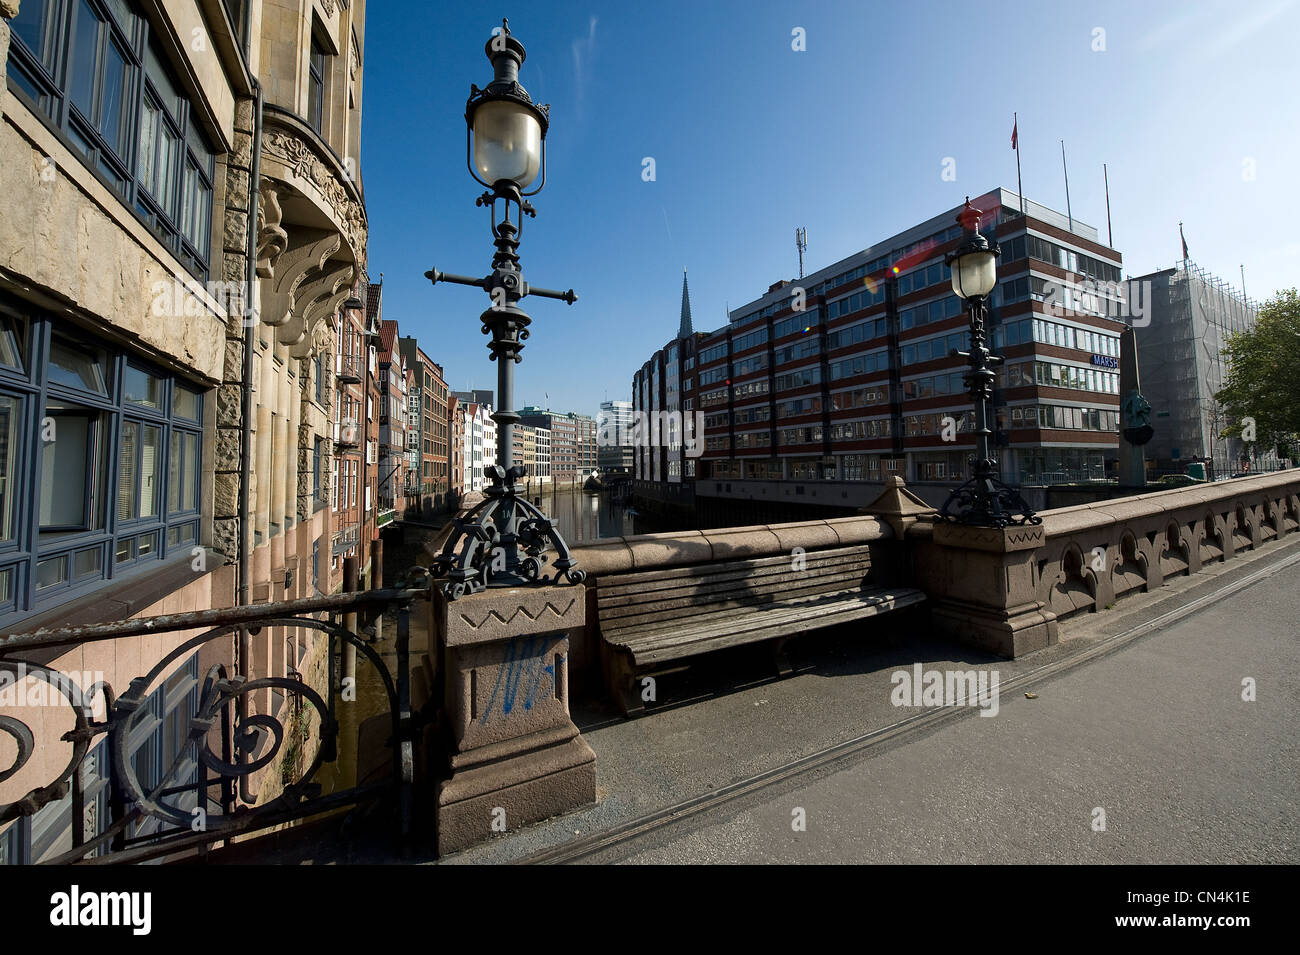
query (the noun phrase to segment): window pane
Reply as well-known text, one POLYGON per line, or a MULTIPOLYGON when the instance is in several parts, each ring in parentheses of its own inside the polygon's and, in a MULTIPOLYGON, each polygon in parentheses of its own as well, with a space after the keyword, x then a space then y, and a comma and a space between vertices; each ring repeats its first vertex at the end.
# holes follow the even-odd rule
POLYGON ((139 18, 130 10, 126 0, 108 0, 107 5, 110 12, 126 35, 131 38, 134 33, 134 27, 139 18))
POLYGON ((142 439, 140 518, 157 517, 158 509, 158 480, 161 462, 161 428, 154 426, 144 425, 142 439))
POLYGON ((207 262, 210 250, 211 224, 211 214, 213 202, 213 196, 212 189, 200 180, 196 190, 196 198, 197 210, 195 220, 196 234, 191 237, 191 241, 207 262))
POLYGON ((99 574, 101 569, 102 551, 99 547, 83 549, 75 553, 73 577, 76 579, 99 574))
POLYGON ((42 560, 37 563, 36 578, 36 586, 38 590, 43 589, 64 582, 67 578, 67 556, 62 556, 42 560))
POLYGON ((107 46, 104 74, 103 100, 101 106, 99 125, 100 132, 120 158, 125 156, 127 147, 126 126, 123 114, 127 93, 128 74, 125 58, 114 43, 110 42, 107 46))
POLYGON ((73 102, 89 120, 93 118, 93 96, 97 57, 100 22, 86 0, 80 0, 75 13, 74 41, 69 68, 69 92, 73 102))
POLYGON ((184 236, 193 244, 197 244, 196 214, 198 209, 197 199, 198 173, 192 162, 187 160, 184 168, 181 202, 181 230, 184 236))
POLYGON ((13 33, 20 37, 29 49, 40 59, 45 60, 45 39, 49 19, 47 15, 49 4, 37 2, 29 2, 20 6, 19 13, 9 22, 13 33))
POLYGON ((128 365, 124 377, 124 400, 156 409, 162 409, 162 392, 163 380, 133 366, 128 365))
POLYGON ((19 434, 19 403, 16 399, 0 395, 0 541, 12 540, 15 534, 16 503, 14 483, 16 479, 16 459, 19 434))
POLYGON ((137 464, 139 431, 139 423, 127 420, 123 425, 119 459, 119 480, 117 517, 119 521, 132 520, 136 515, 136 494, 138 482, 137 464))
POLYGON ((13 600, 13 585, 14 573, 13 568, 6 568, 0 571, 0 605, 7 605, 13 600))
POLYGON ((137 174, 142 185, 152 194, 156 194, 157 158, 157 132, 160 119, 160 111, 147 95, 143 101, 137 174))
POLYGON ((179 475, 181 468, 183 449, 183 433, 178 431, 173 431, 171 436, 168 475, 168 510, 170 514, 180 510, 180 484, 179 475))
POLYGON ((186 434, 185 446, 186 450, 182 474, 183 488, 183 508, 189 512, 198 508, 198 480, 200 457, 200 448, 197 436, 193 434, 186 434))
POLYGON ((50 381, 104 394, 107 393, 107 387, 102 354, 84 350, 56 338, 51 343, 48 376, 50 381))
POLYGON ((189 420, 198 421, 200 417, 200 395, 178 385, 174 388, 174 405, 173 412, 175 416, 189 420))
POLYGON ((162 206, 165 213, 175 220, 177 200, 176 160, 180 150, 180 139, 165 122, 161 123, 156 172, 156 189, 153 196, 162 206))
POLYGON ((146 53, 145 67, 147 75, 161 98, 164 108, 178 123, 181 119, 181 106, 184 100, 179 90, 172 80, 170 72, 163 64, 162 58, 158 56, 155 48, 151 43, 146 53))
POLYGON ((40 527, 82 527, 86 521, 86 500, 92 462, 88 453, 92 419, 87 415, 61 414, 54 418, 56 440, 44 444, 42 452, 42 469, 40 513, 40 527))
POLYGON ((136 538, 136 546, 137 556, 142 557, 156 553, 158 542, 158 532, 141 535, 136 538))

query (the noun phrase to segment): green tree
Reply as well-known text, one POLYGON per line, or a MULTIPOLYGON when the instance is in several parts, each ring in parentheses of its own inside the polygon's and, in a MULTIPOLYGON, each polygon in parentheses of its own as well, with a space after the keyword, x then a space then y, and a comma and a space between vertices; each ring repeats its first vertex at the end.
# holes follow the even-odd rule
POLYGON ((1229 335, 1224 353, 1230 369, 1224 386, 1215 396, 1234 423, 1223 431, 1226 436, 1242 437, 1246 418, 1254 421, 1255 443, 1262 448, 1278 447, 1282 456, 1295 457, 1296 437, 1300 432, 1300 295, 1295 287, 1279 292, 1260 308, 1257 324, 1249 330, 1229 335))

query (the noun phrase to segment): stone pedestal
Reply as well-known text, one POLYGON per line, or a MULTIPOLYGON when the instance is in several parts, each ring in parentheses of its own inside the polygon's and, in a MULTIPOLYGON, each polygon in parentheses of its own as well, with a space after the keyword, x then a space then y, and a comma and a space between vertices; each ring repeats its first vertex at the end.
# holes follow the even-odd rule
POLYGON ((1005 657, 1015 658, 1058 642, 1058 627, 1055 615, 1034 596, 1036 581, 1035 555, 1046 539, 1041 525, 1014 526, 1005 528, 975 527, 942 521, 933 524, 933 548, 927 574, 927 590, 932 600, 931 619, 935 628, 946 635, 1005 657))
POLYGON ((585 588, 576 585, 528 588, 490 590, 451 602, 435 590, 437 628, 445 663, 445 712, 453 735, 452 776, 440 786, 437 802, 439 854, 457 851, 501 833, 595 802, 595 755, 569 717, 569 633, 585 625, 585 588))

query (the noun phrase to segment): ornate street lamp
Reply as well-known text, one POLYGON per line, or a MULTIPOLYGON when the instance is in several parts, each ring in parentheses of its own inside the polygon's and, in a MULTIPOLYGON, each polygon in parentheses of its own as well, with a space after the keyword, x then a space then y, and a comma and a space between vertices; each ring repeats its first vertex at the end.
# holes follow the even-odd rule
POLYGON ((991 368, 1002 363, 1003 358, 991 354, 986 342, 985 319, 987 297, 996 286, 996 259, 1000 252, 996 244, 991 245, 978 230, 981 211, 972 207, 968 196, 957 219, 966 232, 963 241, 946 259, 954 292, 968 304, 970 319, 970 351, 954 353, 967 359, 970 371, 966 378, 975 413, 976 454, 972 461, 972 478, 950 493, 939 513, 944 520, 978 526, 1003 527, 1013 524, 1037 524, 1041 522, 1017 491, 997 479, 997 460, 991 457, 989 411, 996 374, 991 368))
POLYGON ((467 127, 466 158, 471 176, 489 190, 477 198, 476 205, 489 207, 495 248, 491 274, 481 280, 431 269, 424 274, 431 280, 480 287, 488 293, 492 304, 480 315, 483 333, 493 336, 488 345, 491 360, 498 362, 498 410, 491 416, 498 426, 498 462, 483 469, 489 481, 484 501, 455 523, 455 530, 433 563, 433 576, 447 578, 443 589, 450 600, 487 588, 558 582, 561 575, 574 585, 586 579, 559 533, 544 514, 528 502, 517 480, 526 476, 525 468, 513 465, 513 426, 521 417, 512 409, 514 364, 519 362, 531 319, 517 304, 529 294, 573 303, 578 298, 572 289, 562 292, 533 287, 523 280, 517 253, 523 217, 537 215, 527 197, 539 192, 545 181, 544 139, 549 126, 548 107, 535 104, 517 79, 526 55, 523 45, 510 34, 506 19, 484 47, 496 75, 485 89, 472 85, 465 113, 467 127), (553 575, 542 576, 547 547, 554 547, 553 575), (497 201, 503 204, 498 218, 497 201))

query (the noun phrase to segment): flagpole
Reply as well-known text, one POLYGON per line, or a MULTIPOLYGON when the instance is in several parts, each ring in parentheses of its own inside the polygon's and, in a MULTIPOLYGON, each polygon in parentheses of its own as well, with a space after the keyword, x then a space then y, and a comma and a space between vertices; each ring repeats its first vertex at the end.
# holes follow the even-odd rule
POLYGON ((1015 135, 1015 147, 1017 167, 1017 179, 1020 202, 1020 206, 1022 217, 1026 215, 1025 200, 1021 176, 1021 167, 1018 140, 1018 114, 1013 112, 1013 131, 1015 135))
POLYGON ((1113 231, 1111 223, 1111 216, 1109 200, 1108 177, 1107 164, 1103 163, 1103 168, 1105 184, 1105 191, 1108 231, 1108 244, 1111 249, 1114 249, 1113 236, 1113 231))
POLYGON ((1073 233, 1073 224, 1068 182, 1068 166, 1066 163, 1066 155, 1063 139, 1061 142, 1063 165, 1067 203, 1067 214, 1069 221, 1069 229, 1073 233))

